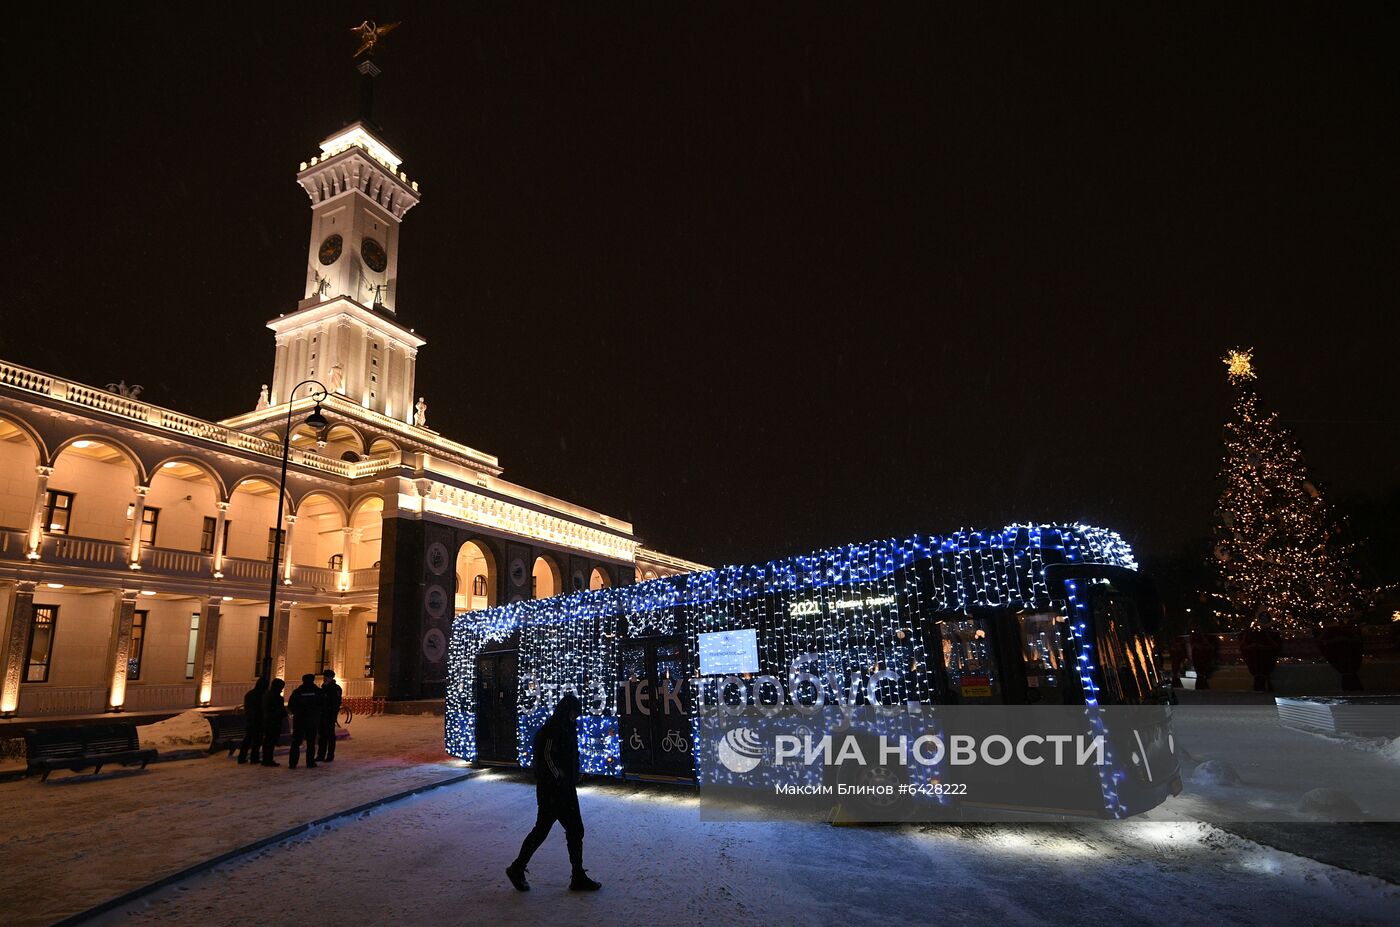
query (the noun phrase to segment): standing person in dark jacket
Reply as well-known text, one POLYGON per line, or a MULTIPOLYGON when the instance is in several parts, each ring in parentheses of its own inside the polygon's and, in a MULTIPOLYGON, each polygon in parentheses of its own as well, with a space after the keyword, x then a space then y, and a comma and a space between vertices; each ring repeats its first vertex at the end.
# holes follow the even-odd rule
POLYGON ((269 685, 267 675, 259 676, 254 686, 244 696, 243 703, 245 722, 245 735, 239 747, 238 764, 248 763, 250 749, 252 762, 256 764, 260 762, 262 746, 262 712, 263 704, 269 685))
POLYGON ((336 683, 334 670, 327 669, 322 672, 324 680, 320 690, 323 700, 316 746, 316 760, 330 762, 334 760, 336 719, 341 707, 343 691, 341 687, 336 683))
POLYGON ((315 684, 315 673, 303 674, 301 686, 294 690, 288 700, 288 708, 292 716, 292 735, 288 768, 295 769, 298 765, 302 741, 306 742, 308 769, 316 767, 317 736, 322 712, 323 699, 321 691, 315 684))
POLYGON ((262 720, 263 728, 263 752, 261 765, 271 767, 281 765, 273 759, 274 752, 281 735, 283 723, 287 714, 282 694, 285 687, 284 679, 273 679, 263 702, 262 720))
POLYGON ((538 811, 535 826, 523 841, 519 855, 506 871, 509 880, 519 891, 529 891, 529 885, 525 877, 528 861, 546 838, 554 823, 558 821, 564 829, 572 871, 570 890, 593 891, 601 887, 599 883, 589 878, 582 866, 582 844, 584 832, 576 789, 580 774, 576 724, 581 711, 579 699, 571 693, 564 696, 534 738, 532 767, 536 777, 538 811))

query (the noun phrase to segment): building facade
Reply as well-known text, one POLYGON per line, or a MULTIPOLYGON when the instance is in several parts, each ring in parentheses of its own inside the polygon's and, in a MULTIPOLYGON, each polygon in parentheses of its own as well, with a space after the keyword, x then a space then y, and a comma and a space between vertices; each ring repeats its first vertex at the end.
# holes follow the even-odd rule
POLYGON ((274 673, 285 678, 332 668, 348 695, 409 699, 441 698, 447 681, 446 646, 453 614, 568 591, 624 584, 707 567, 643 548, 629 523, 506 481, 499 459, 429 429, 426 404, 415 392, 416 357, 427 341, 396 318, 399 228, 420 193, 374 125, 364 119, 327 138, 296 176, 313 207, 305 294, 294 310, 268 322, 276 343, 273 373, 252 411, 217 423, 142 402, 128 390, 97 388, 0 360, 0 716, 22 716, 236 704, 257 674, 270 637, 274 673), (284 437, 289 451, 275 613, 268 613, 284 437), (319 408, 324 426, 304 423, 319 408))

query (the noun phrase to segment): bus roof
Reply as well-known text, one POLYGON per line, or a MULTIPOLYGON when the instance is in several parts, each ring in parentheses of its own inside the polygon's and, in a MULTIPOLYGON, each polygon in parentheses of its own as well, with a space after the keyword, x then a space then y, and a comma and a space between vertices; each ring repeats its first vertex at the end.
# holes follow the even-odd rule
POLYGON ((980 605, 1043 604, 1047 599, 1043 567, 1055 563, 1103 564, 1137 570, 1137 564, 1130 546, 1113 530, 1078 523, 1033 525, 1015 524, 993 532, 962 530, 942 536, 919 535, 847 545, 755 565, 727 566, 705 572, 675 575, 628 585, 531 600, 459 614, 453 623, 504 630, 522 625, 604 617, 880 580, 910 566, 927 570, 939 608, 957 610, 980 605))

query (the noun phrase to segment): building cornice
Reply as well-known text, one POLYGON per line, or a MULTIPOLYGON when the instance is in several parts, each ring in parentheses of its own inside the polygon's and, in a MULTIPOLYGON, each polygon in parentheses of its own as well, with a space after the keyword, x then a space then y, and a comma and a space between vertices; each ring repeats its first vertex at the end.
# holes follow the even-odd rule
POLYGON ((282 314, 266 323, 279 339, 307 327, 334 322, 343 317, 375 330, 387 333, 389 337, 406 346, 416 349, 426 344, 426 340, 393 319, 371 309, 348 297, 339 296, 320 302, 313 296, 294 312, 282 314))

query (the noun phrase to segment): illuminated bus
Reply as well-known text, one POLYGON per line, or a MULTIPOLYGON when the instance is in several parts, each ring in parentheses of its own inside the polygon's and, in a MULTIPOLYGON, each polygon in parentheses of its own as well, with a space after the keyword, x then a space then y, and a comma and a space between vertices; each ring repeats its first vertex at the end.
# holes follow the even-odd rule
POLYGON ((1155 661, 1152 641, 1162 610, 1127 543, 1112 531, 1080 524, 1010 526, 994 533, 969 531, 850 545, 756 565, 740 566, 519 603, 457 615, 451 636, 445 726, 446 751, 472 763, 529 765, 533 735, 564 691, 581 696, 580 753, 584 772, 609 776, 693 780, 697 777, 698 707, 725 696, 716 683, 724 679, 780 680, 778 699, 800 697, 780 685, 800 677, 819 690, 825 680, 856 680, 848 692, 826 691, 825 697, 936 705, 1083 705, 1086 719, 1108 706, 1143 706, 1156 712, 1130 748, 1114 751, 1122 768, 1111 771, 1114 792, 1073 811, 1091 816, 1122 817, 1152 808, 1181 789, 1165 689, 1155 661))

